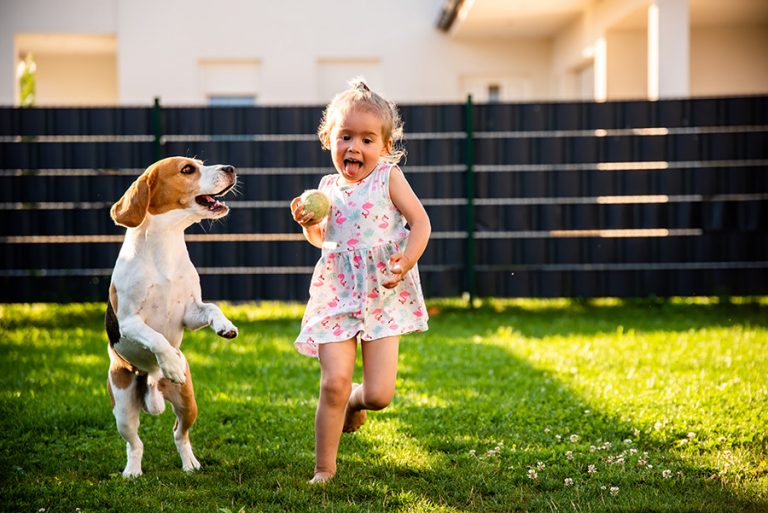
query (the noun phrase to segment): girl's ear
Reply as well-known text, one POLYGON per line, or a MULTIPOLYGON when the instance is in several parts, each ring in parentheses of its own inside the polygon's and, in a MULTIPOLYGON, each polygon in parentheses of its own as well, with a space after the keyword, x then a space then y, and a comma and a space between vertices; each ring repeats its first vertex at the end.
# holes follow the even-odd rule
POLYGON ((382 152, 381 153, 383 156, 391 154, 393 147, 393 140, 390 138, 387 142, 382 148, 382 152))
POLYGON ((323 148, 327 150, 331 149, 330 140, 330 130, 326 129, 326 130, 320 133, 319 137, 322 147, 323 148))

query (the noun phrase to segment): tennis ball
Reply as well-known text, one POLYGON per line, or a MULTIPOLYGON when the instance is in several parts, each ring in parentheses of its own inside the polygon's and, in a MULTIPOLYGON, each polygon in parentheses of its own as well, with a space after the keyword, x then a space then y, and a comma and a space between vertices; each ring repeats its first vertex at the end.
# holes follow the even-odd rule
POLYGON ((305 211, 314 213, 314 216, 309 224, 312 225, 319 223, 330 213, 330 202, 327 196, 321 191, 315 189, 311 189, 306 191, 301 195, 300 199, 305 211))

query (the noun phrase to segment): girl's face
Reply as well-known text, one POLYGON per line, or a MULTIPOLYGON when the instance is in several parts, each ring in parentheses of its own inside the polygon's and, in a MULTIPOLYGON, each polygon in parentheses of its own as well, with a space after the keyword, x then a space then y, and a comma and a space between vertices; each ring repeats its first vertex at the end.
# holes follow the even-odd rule
POLYGON ((376 167, 381 157, 387 154, 389 149, 389 144, 383 140, 382 129, 382 123, 379 117, 367 110, 356 109, 348 112, 337 120, 330 132, 330 146, 333 164, 337 170, 347 182, 357 182, 367 177, 376 167))

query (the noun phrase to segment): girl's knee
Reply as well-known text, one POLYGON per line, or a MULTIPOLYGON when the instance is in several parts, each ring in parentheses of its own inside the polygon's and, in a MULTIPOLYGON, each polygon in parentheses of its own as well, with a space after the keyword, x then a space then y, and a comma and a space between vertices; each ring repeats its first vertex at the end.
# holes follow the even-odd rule
POLYGON ((364 386, 363 391, 363 400, 366 409, 373 410, 380 410, 386 408, 392 401, 394 394, 394 390, 371 389, 371 390, 364 386))
POLYGON ((343 377, 334 377, 323 377, 321 384, 321 396, 323 400, 331 404, 340 405, 346 405, 350 395, 351 389, 351 380, 343 377))

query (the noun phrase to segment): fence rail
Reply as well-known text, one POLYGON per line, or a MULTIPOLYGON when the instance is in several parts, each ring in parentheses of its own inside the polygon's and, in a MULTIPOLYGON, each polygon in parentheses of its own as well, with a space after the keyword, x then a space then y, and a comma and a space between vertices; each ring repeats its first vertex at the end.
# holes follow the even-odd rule
MULTIPOLYGON (((606 296, 766 294, 768 284, 768 96, 646 102, 408 105, 400 108, 406 124, 408 159, 401 165, 432 219, 433 237, 420 265, 426 295, 453 296, 466 292, 482 296, 606 296)), ((306 299, 310 272, 320 252, 305 242, 287 210, 290 199, 331 171, 329 155, 321 149, 314 134, 322 107, 164 107, 123 108, 0 108, 0 302, 104 300, 124 229, 112 225, 107 209, 157 155, 186 155, 237 166, 242 194, 230 199, 231 214, 222 221, 189 228, 187 238, 191 256, 200 271, 205 296, 216 300, 306 299)))

